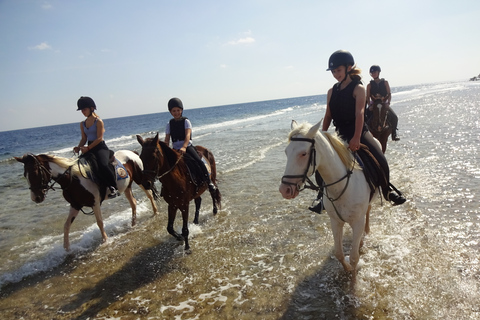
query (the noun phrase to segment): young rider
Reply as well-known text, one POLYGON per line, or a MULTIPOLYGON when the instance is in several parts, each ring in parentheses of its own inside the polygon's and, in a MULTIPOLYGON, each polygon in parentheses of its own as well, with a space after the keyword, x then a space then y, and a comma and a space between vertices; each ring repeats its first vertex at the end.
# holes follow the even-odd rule
MULTIPOLYGON (((343 50, 337 50, 330 57, 327 71, 331 71, 334 78, 338 81, 327 93, 327 106, 323 122, 323 131, 327 131, 332 121, 339 136, 347 142, 349 149, 353 152, 359 151, 360 143, 366 145, 379 163, 383 170, 387 179, 387 183, 389 186, 389 167, 386 159, 381 149, 376 142, 364 123, 365 89, 361 82, 360 70, 356 68, 354 59, 350 52, 343 50)), ((387 201, 392 201, 394 205, 403 204, 406 200, 403 196, 399 195, 388 187, 388 190, 382 190, 384 196, 387 201)), ((309 209, 315 212, 321 213, 322 207, 322 200, 316 206, 309 209)), ((319 193, 319 200, 321 193, 319 193)))
POLYGON ((392 127, 392 140, 395 141, 401 140, 397 136, 398 117, 390 106, 391 98, 391 92, 390 87, 388 81, 383 78, 380 79, 379 76, 381 70, 380 66, 376 65, 372 65, 370 68, 370 74, 373 79, 367 86, 367 104, 370 111, 372 110, 372 104, 375 99, 378 96, 382 97, 383 103, 387 106, 389 111, 387 117, 389 122, 392 127))
POLYGON ((202 172, 203 180, 208 186, 210 193, 215 190, 215 185, 211 182, 209 174, 204 162, 201 159, 196 149, 192 144, 192 125, 189 119, 183 116, 183 111, 184 109, 182 101, 178 98, 171 98, 168 103, 168 109, 173 117, 167 124, 165 132, 165 142, 168 146, 170 143, 170 138, 172 139, 173 149, 177 150, 182 154, 186 153, 196 160, 202 172))
POLYGON ((78 154, 80 150, 85 155, 94 153, 98 167, 98 173, 100 180, 108 186, 110 192, 108 195, 109 198, 113 198, 117 196, 118 192, 116 188, 116 175, 113 166, 109 164, 110 162, 110 151, 105 143, 103 136, 105 131, 103 122, 95 112, 96 108, 95 103, 91 97, 81 96, 77 102, 77 111, 81 110, 82 114, 86 117, 86 120, 80 123, 81 135, 81 139, 78 146, 74 147, 74 152, 78 154), (88 142, 87 146, 84 145, 88 142))

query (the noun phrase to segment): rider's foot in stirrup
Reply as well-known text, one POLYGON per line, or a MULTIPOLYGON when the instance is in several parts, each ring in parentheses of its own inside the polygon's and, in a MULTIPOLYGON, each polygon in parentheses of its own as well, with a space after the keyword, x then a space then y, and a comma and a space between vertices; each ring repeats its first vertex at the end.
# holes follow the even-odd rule
POLYGON ((389 192, 389 200, 393 202, 393 206, 400 205, 406 202, 406 198, 400 195, 398 195, 395 193, 391 192, 390 194, 389 192))
POLYGON ((316 213, 321 214, 322 214, 325 209, 323 205, 323 198, 320 199, 316 199, 308 209, 316 213), (317 202, 319 203, 316 203, 317 202))
POLYGON ((116 188, 112 186, 109 187, 110 193, 108 194, 108 198, 111 199, 117 197, 119 194, 116 188))
POLYGON ((399 141, 400 139, 400 137, 399 139, 396 133, 393 133, 392 136, 392 141, 399 141))
POLYGON ((208 186, 209 192, 214 192, 216 190, 216 186, 211 182, 209 182, 208 186))

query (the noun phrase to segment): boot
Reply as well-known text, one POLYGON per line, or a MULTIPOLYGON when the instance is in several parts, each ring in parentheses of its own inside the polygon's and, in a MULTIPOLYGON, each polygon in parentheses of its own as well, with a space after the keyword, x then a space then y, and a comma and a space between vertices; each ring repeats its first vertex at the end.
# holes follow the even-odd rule
POLYGON ((119 193, 115 187, 111 186, 109 187, 110 193, 108 194, 108 198, 111 199, 116 197, 120 194, 119 193))
POLYGON ((323 198, 319 198, 321 199, 316 199, 309 208, 310 211, 320 214, 322 214, 325 209, 323 203, 323 198), (315 206, 314 203, 318 201, 318 202, 315 206))
POLYGON ((399 195, 393 192, 390 192, 388 197, 390 201, 394 202, 393 203, 393 206, 400 205, 406 202, 406 198, 401 195, 399 195))
POLYGON ((216 190, 216 186, 210 181, 208 184, 208 188, 210 193, 214 192, 216 190))
POLYGON ((392 132, 392 141, 398 141, 401 139, 397 137, 397 129, 394 129, 392 132))

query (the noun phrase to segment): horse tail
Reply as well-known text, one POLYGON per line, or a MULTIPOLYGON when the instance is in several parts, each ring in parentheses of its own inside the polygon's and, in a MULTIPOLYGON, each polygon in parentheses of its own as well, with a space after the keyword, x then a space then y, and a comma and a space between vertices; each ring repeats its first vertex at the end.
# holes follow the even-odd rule
POLYGON ((220 191, 217 186, 214 192, 215 193, 211 196, 213 196, 216 203, 218 205, 218 209, 221 209, 221 199, 222 197, 220 191))

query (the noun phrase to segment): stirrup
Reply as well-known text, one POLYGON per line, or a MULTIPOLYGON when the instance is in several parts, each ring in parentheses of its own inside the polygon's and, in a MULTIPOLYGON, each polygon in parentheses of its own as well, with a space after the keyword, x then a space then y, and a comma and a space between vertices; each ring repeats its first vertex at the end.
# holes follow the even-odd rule
POLYGON ((308 209, 315 213, 322 214, 325 209, 323 205, 323 198, 319 199, 316 199, 308 209), (315 205, 314 206, 315 201, 320 201, 315 205))

